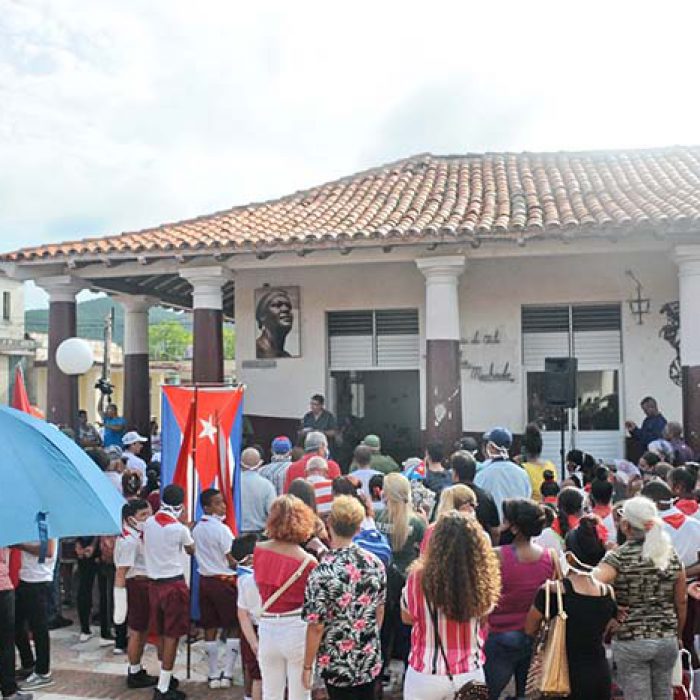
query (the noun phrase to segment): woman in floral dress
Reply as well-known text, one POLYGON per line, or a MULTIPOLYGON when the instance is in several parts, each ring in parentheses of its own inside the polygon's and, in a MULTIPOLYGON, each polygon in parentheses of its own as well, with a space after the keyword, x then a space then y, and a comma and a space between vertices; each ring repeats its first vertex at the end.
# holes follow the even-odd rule
POLYGON ((353 543, 352 539, 359 531, 366 514, 361 504, 355 497, 341 496, 333 501, 328 522, 332 549, 309 577, 306 588, 303 617, 308 624, 307 628, 303 680, 305 687, 310 689, 312 684, 314 660, 316 660, 327 689, 330 700, 373 700, 376 680, 382 670, 381 649, 379 632, 384 612, 386 581, 384 566, 376 556, 353 543))

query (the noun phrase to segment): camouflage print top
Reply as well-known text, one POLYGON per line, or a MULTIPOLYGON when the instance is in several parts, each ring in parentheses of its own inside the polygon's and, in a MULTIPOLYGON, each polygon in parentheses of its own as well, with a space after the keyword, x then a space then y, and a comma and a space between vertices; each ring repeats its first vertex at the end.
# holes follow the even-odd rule
POLYGON ((674 601, 675 597, 674 586, 683 567, 675 551, 666 570, 660 571, 650 560, 642 558, 642 541, 629 541, 617 549, 609 551, 602 560, 617 571, 614 587, 618 605, 629 610, 629 615, 615 635, 618 640, 623 641, 672 637, 677 634, 677 619, 674 601))

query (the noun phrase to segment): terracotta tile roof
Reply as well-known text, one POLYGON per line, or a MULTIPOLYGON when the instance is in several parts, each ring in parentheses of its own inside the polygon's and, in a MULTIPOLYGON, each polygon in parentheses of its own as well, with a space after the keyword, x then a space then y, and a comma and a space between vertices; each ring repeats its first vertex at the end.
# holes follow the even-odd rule
POLYGON ((495 153, 448 156, 419 155, 272 201, 233 208, 211 215, 120 235, 27 248, 0 256, 0 260, 63 259, 92 259, 106 256, 173 252, 230 251, 267 251, 287 247, 310 249, 331 245, 350 246, 358 240, 427 242, 464 239, 477 243, 484 240, 505 239, 521 242, 531 237, 578 236, 587 232, 684 229, 700 225, 700 147, 674 147, 659 149, 597 152, 522 153, 495 153))

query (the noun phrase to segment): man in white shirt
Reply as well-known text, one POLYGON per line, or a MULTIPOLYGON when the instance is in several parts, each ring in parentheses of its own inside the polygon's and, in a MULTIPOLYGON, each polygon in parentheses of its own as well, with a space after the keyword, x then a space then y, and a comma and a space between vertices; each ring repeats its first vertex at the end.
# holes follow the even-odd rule
POLYGON ((371 467, 371 462, 373 454, 372 448, 363 444, 359 444, 355 449, 353 455, 353 463, 356 467, 350 474, 361 481, 362 491, 370 498, 369 482, 372 477, 382 472, 371 467))
POLYGON ((230 529, 225 523, 226 503, 222 494, 216 489, 207 489, 201 493, 200 502, 204 514, 193 530, 196 552, 196 557, 200 575, 200 625, 204 629, 205 643, 209 666, 208 683, 210 688, 231 688, 234 667, 240 651, 240 643, 233 633, 238 628, 237 617, 237 582, 235 573, 236 561, 231 552, 234 538, 230 529), (226 657, 224 671, 220 674, 217 632, 222 629, 226 637, 226 657))
POLYGON ((475 484, 489 493, 494 500, 501 518, 503 518, 502 505, 505 500, 512 498, 530 498, 532 494, 532 486, 527 472, 509 459, 509 450, 512 445, 512 434, 507 428, 495 427, 485 435, 485 454, 487 458, 474 480, 475 484))
POLYGON ((153 514, 149 502, 142 499, 135 499, 126 503, 122 510, 123 532, 116 540, 114 554, 114 563, 116 568, 114 592, 114 622, 118 625, 126 623, 129 629, 128 646, 127 650, 129 663, 127 682, 128 688, 142 688, 156 686, 159 677, 150 675, 143 669, 141 662, 148 635, 150 616, 149 593, 149 583, 146 569, 143 539, 143 531, 146 520, 153 514))
POLYGON ((46 545, 44 552, 39 542, 19 544, 13 548, 22 550, 22 560, 19 576, 19 584, 15 592, 15 615, 16 629, 15 642, 20 654, 22 669, 34 669, 26 681, 20 684, 21 690, 35 690, 54 684, 50 670, 50 642, 48 622, 48 599, 53 581, 54 569, 58 552, 58 541, 52 538, 46 545), (33 635, 35 657, 29 642, 28 629, 33 635))
POLYGON ((147 463, 139 456, 143 449, 144 444, 148 442, 148 438, 141 436, 137 431, 129 431, 122 437, 123 451, 123 459, 125 460, 127 469, 138 472, 141 476, 142 486, 146 484, 147 479, 146 475, 147 469, 147 463))
POLYGON ((163 491, 161 508, 157 513, 146 520, 143 533, 146 570, 150 581, 149 599, 151 619, 155 626, 155 631, 162 639, 161 669, 158 684, 154 690, 154 700, 185 700, 185 693, 176 689, 177 683, 172 675, 179 639, 188 633, 190 624, 189 591, 184 576, 183 552, 194 555, 194 541, 189 529, 180 521, 183 512, 184 492, 180 486, 170 484, 163 491))

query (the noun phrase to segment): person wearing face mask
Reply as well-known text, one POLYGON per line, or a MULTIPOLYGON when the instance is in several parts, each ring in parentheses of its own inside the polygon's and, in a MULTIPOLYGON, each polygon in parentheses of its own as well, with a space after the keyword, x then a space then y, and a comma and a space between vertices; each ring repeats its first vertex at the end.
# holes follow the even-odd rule
POLYGON ((502 505, 505 500, 514 498, 529 499, 532 495, 532 487, 530 479, 526 471, 509 459, 509 451, 513 440, 511 432, 505 428, 495 427, 485 435, 485 452, 487 459, 482 468, 476 475, 474 482, 477 486, 488 492, 493 498, 499 513, 502 517, 502 505))
POLYGON ((207 489, 200 495, 200 503, 204 514, 192 531, 200 577, 200 624, 204 630, 205 646, 209 664, 208 682, 210 689, 231 688, 233 671, 240 649, 240 640, 233 635, 238 628, 237 613, 236 561, 231 552, 234 538, 230 529, 225 523, 226 501, 218 489, 207 489), (219 671, 219 654, 217 636, 220 629, 226 636, 226 658, 223 672, 219 671))
POLYGON ((146 520, 143 532, 146 569, 150 581, 149 601, 154 630, 162 639, 162 650, 161 669, 157 686, 154 691, 153 700, 185 700, 185 693, 177 689, 178 682, 172 675, 179 639, 189 633, 190 619, 189 591, 184 576, 183 552, 191 556, 195 550, 194 541, 188 527, 180 521, 183 511, 184 491, 179 485, 171 484, 163 489, 162 504, 158 512, 146 520))
POLYGON ((141 664, 144 649, 148 634, 150 609, 149 604, 149 585, 145 562, 142 532, 145 521, 153 514, 147 500, 135 499, 126 503, 122 510, 122 533, 116 540, 114 552, 114 561, 116 569, 114 591, 114 621, 117 626, 126 624, 129 630, 127 653, 129 662, 127 680, 127 687, 132 688, 142 688, 155 686, 159 678, 148 674, 141 664))

